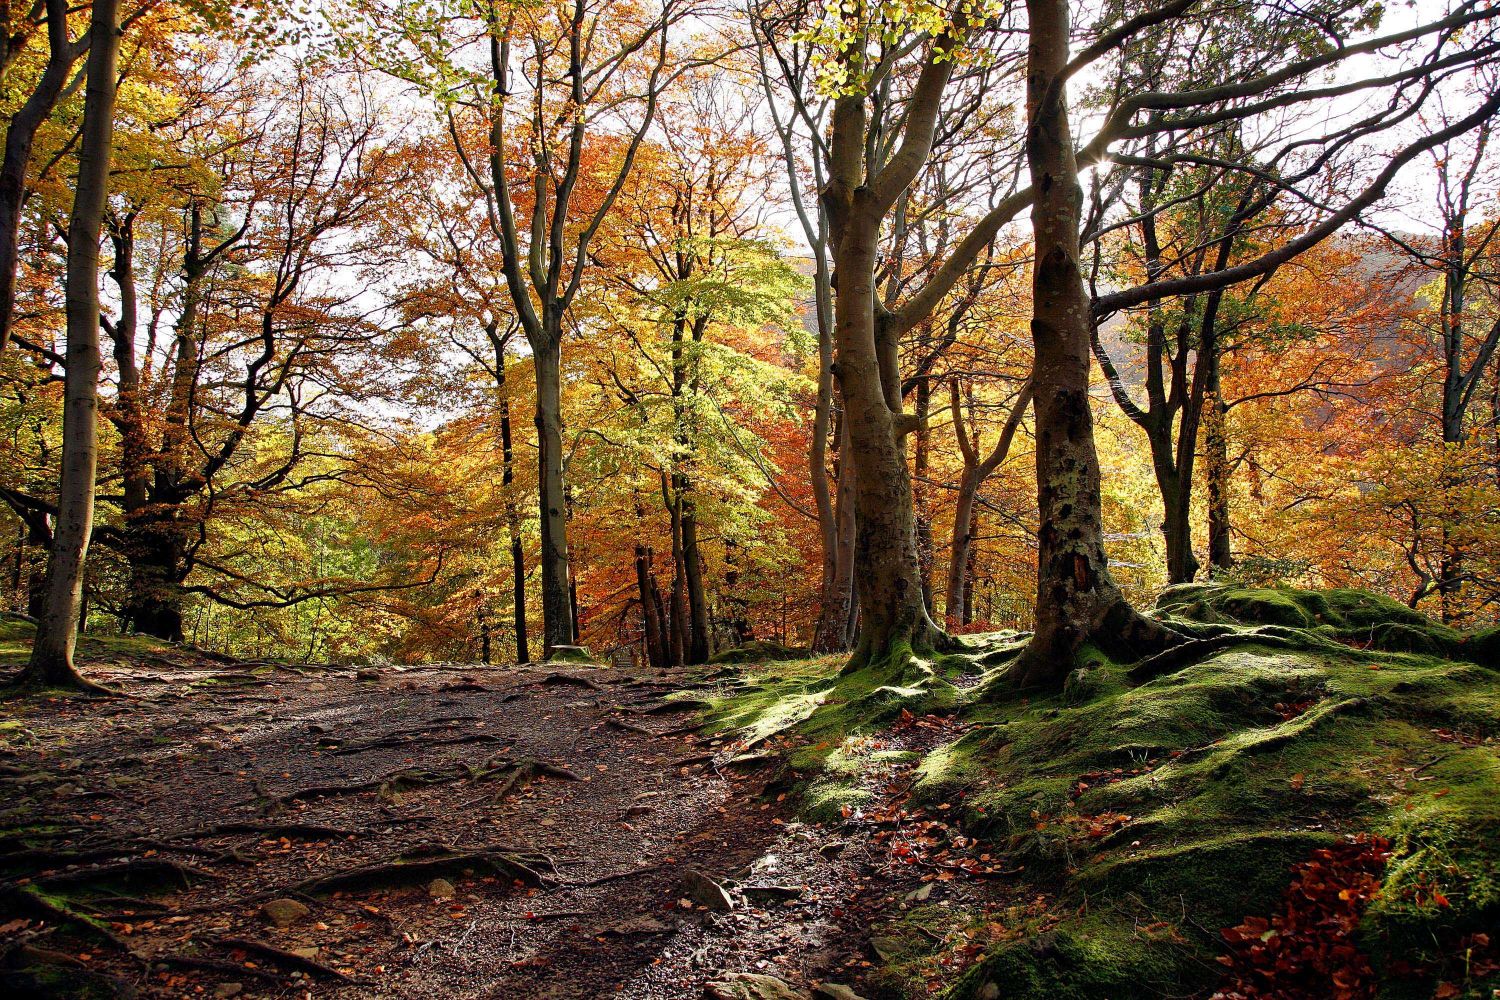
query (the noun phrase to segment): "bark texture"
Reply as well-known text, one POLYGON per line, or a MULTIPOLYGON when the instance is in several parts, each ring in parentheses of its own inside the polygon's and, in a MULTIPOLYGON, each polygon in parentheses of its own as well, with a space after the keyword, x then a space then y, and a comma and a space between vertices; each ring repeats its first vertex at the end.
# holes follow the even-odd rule
POLYGON ((1136 654, 1171 642, 1172 634, 1131 610, 1110 575, 1103 537, 1099 467, 1090 406, 1091 306, 1079 265, 1079 226, 1082 197, 1066 105, 1064 75, 1069 57, 1069 21, 1067 0, 1028 0, 1030 31, 1027 74, 1027 159, 1034 192, 1033 223, 1035 252, 1032 333, 1035 355, 1034 396, 1039 517, 1036 632, 1009 676, 1015 686, 1059 685, 1072 668, 1080 645, 1092 638, 1111 648, 1136 654))

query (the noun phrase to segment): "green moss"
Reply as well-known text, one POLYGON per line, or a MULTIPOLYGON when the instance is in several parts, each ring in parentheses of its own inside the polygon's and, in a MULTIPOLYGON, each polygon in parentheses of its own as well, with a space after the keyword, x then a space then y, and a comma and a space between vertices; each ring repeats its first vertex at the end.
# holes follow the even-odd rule
POLYGON ((864 805, 904 759, 870 749, 900 709, 956 711, 966 727, 915 761, 914 807, 950 803, 961 827, 1019 873, 1016 899, 1047 895, 1052 916, 997 930, 994 917, 943 907, 924 908, 881 930, 889 956, 876 980, 893 996, 926 996, 929 977, 944 976, 951 999, 1181 996, 1214 984, 1221 928, 1278 907, 1295 865, 1335 838, 1367 832, 1391 838, 1394 852, 1383 891, 1367 912, 1362 940, 1377 965, 1432 957, 1463 933, 1500 924, 1500 748, 1500 675, 1482 654, 1498 641, 1493 632, 1464 636, 1388 599, 1356 591, 1260 590, 1214 584, 1173 588, 1161 599, 1161 612, 1199 637, 1244 630, 1295 641, 1297 648, 1239 645, 1144 684, 1132 684, 1127 668, 1091 648, 1056 696, 1018 698, 1002 684, 1015 644, 1010 636, 951 657, 916 657, 845 673, 833 659, 751 668, 744 682, 718 693, 711 716, 719 728, 774 738, 805 777, 799 791, 810 816, 831 822, 864 805), (939 963, 940 952, 960 933, 988 944, 978 964, 939 963), (979 687, 948 683, 963 674, 980 675, 979 687))
POLYGON ((1500 630, 1492 629, 1468 635, 1436 622, 1420 612, 1383 595, 1352 589, 1314 591, 1285 588, 1256 588, 1224 583, 1175 585, 1164 592, 1157 602, 1157 613, 1174 625, 1201 637, 1203 627, 1217 628, 1226 625, 1255 625, 1294 629, 1362 648, 1382 651, 1464 659, 1490 666, 1500 666, 1500 630))
POLYGON ((721 651, 710 658, 709 664, 732 664, 759 663, 769 661, 806 659, 811 655, 809 650, 798 647, 792 647, 765 640, 754 640, 746 644, 721 651))
POLYGON ((1130 1000, 1185 995, 1194 987, 1211 983, 1213 973, 1205 966, 1193 964, 1191 950, 1177 940, 1175 929, 1167 925, 1148 931, 1114 913, 1101 913, 1070 921, 1041 933, 998 946, 967 971, 943 994, 945 1000, 1018 1000, 1034 998, 1053 1000, 1130 1000))

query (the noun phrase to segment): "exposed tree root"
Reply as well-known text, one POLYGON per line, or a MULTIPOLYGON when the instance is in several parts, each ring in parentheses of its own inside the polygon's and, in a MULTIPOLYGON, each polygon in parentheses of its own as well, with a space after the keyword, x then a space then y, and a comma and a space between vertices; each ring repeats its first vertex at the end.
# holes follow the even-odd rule
POLYGON ((1075 666, 1078 652, 1085 643, 1092 642, 1108 655, 1120 661, 1131 661, 1162 654, 1191 640, 1162 623, 1137 611, 1115 591, 1111 590, 1113 598, 1095 613, 1094 621, 1037 631, 1006 674, 1006 682, 1011 689, 1039 687, 1059 689, 1075 666))
POLYGON ((132 953, 129 945, 112 931, 100 920, 79 912, 48 897, 34 887, 25 886, 0 896, 7 899, 7 908, 15 911, 35 913, 60 925, 78 927, 87 934, 103 939, 128 954, 132 953))
POLYGON ((196 880, 217 880, 219 875, 163 858, 142 858, 75 871, 63 872, 37 879, 36 883, 47 887, 96 883, 126 883, 143 880, 155 883, 170 881, 177 882, 186 887, 196 880))
POLYGON ((636 709, 627 709, 635 714, 647 715, 676 714, 690 712, 697 712, 711 707, 710 702, 694 699, 679 699, 661 702, 653 706, 636 709))
POLYGON ((346 983, 357 983, 357 980, 321 962, 273 946, 264 942, 234 937, 217 937, 206 939, 223 947, 246 952, 271 961, 285 968, 333 979, 346 983))
POLYGON ((540 683, 548 685, 569 685, 580 686, 595 691, 602 691, 603 687, 588 678, 554 671, 543 678, 540 683))
POLYGON ((624 731, 644 735, 656 735, 652 730, 611 716, 605 719, 605 723, 610 726, 624 731))
POLYGON ((243 821, 222 823, 181 834, 171 839, 200 839, 229 834, 257 834, 264 838, 284 837, 314 840, 337 839, 363 835, 366 831, 348 829, 309 823, 285 822, 256 822, 243 821))
POLYGON ((1261 633, 1242 633, 1236 632, 1209 638, 1190 640, 1168 648, 1137 663, 1129 672, 1131 680, 1141 683, 1175 672, 1218 652, 1238 646, 1259 645, 1281 649, 1306 648, 1306 644, 1284 636, 1261 633))
POLYGON ((328 752, 334 756, 348 756, 379 749, 401 748, 414 746, 433 747, 482 743, 498 743, 507 742, 501 737, 486 733, 474 733, 450 737, 424 738, 415 737, 407 738, 389 737, 364 743, 340 747, 328 752))
POLYGON ((269 808, 288 806, 297 801, 356 794, 372 791, 397 792, 411 788, 434 786, 461 780, 479 780, 504 767, 504 763, 489 762, 479 768, 461 765, 442 770, 428 771, 401 769, 376 778, 351 783, 308 786, 275 796, 269 802, 269 808))
POLYGON ((247 977, 269 982, 281 984, 287 982, 287 977, 276 973, 224 960, 177 954, 159 954, 148 958, 152 964, 214 972, 231 977, 247 977))
POLYGON ((342 890, 363 889, 423 883, 433 878, 467 870, 485 871, 503 877, 515 879, 534 887, 547 887, 552 881, 531 866, 537 863, 550 863, 545 856, 524 856, 500 850, 459 851, 442 848, 431 848, 423 851, 409 853, 382 861, 308 879, 296 885, 294 891, 310 895, 320 895, 342 890))

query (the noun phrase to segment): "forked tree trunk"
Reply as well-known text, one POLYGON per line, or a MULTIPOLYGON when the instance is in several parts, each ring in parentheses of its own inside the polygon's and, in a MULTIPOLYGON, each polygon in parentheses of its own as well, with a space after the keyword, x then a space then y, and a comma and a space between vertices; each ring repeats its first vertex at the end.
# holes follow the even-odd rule
POLYGON ((880 219, 867 188, 833 189, 829 197, 842 202, 836 212, 835 271, 837 286, 835 336, 838 355, 837 370, 855 475, 853 490, 857 522, 854 566, 859 584, 861 626, 850 669, 887 662, 934 649, 947 638, 929 618, 923 598, 911 483, 906 460, 905 437, 916 425, 909 415, 899 414, 899 383, 895 388, 895 407, 883 375, 875 328, 874 295, 880 219))
POLYGON ((99 347, 99 239, 108 192, 119 45, 119 0, 93 0, 84 117, 73 206, 69 226, 65 298, 67 333, 61 483, 43 607, 23 683, 44 686, 97 687, 79 676, 73 664, 82 599, 85 561, 92 529, 97 458, 99 347))
POLYGON ((1066 0, 1026 0, 1031 22, 1027 80, 1027 156, 1035 199, 1033 210, 1034 248, 1032 333, 1035 353, 1034 395, 1039 516, 1036 630, 1031 641, 1011 670, 1010 681, 1017 686, 1058 685, 1068 675, 1081 645, 1092 638, 1114 651, 1139 652, 1171 643, 1173 634, 1133 611, 1110 576, 1103 538, 1100 474, 1090 407, 1091 305, 1079 266, 1079 215, 1082 199, 1062 77, 1069 58, 1069 6, 1066 0))
POLYGON ((1000 436, 991 452, 981 459, 978 431, 972 437, 966 428, 957 382, 951 383, 951 412, 957 440, 964 463, 959 486, 952 531, 945 597, 945 614, 949 628, 972 622, 972 576, 974 560, 974 541, 978 527, 977 504, 978 494, 984 483, 1005 460, 1018 430, 1031 403, 1032 383, 1028 380, 1014 401, 1000 436))

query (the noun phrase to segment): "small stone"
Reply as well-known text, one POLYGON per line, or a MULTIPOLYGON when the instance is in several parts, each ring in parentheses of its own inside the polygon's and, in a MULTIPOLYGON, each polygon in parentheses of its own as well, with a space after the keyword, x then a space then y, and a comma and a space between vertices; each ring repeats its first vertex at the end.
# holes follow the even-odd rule
POLYGON ((724 888, 717 881, 698 871, 689 869, 685 872, 682 879, 682 888, 685 894, 698 904, 711 910, 726 912, 733 909, 733 902, 724 888))
POLYGON ((317 946, 308 946, 304 947, 298 947, 289 949, 290 953, 304 959, 313 960, 317 958, 320 953, 320 948, 317 946))
POLYGON ((833 858, 845 850, 848 845, 842 841, 831 841, 821 845, 818 849, 821 854, 826 858, 833 858))
POLYGON ((763 884, 741 885, 741 893, 750 898, 765 898, 773 900, 795 900, 803 895, 804 889, 799 886, 764 883, 763 884))
POLYGON ((705 985, 704 996, 710 1000, 804 1000, 805 995, 774 976, 745 973, 737 973, 705 985))
POLYGON ((434 878, 427 887, 428 894, 434 899, 446 899, 454 897, 456 893, 454 885, 448 880, 441 878, 434 878))
POLYGON ((310 911, 308 907, 299 901, 287 898, 282 898, 269 901, 261 906, 261 913, 276 926, 280 928, 284 928, 309 915, 310 911))
POLYGON ((236 982, 229 982, 220 984, 214 988, 214 996, 218 998, 227 998, 234 997, 243 992, 244 987, 242 983, 236 982))
POLYGON ((623 936, 640 934, 649 935, 663 933, 670 930, 670 925, 648 914, 639 914, 599 928, 595 933, 600 934, 623 936))
POLYGON ((312 682, 307 685, 307 690, 311 692, 325 692, 328 688, 328 684, 321 682, 312 682))
POLYGON ((1000 988, 995 982, 986 982, 980 989, 976 995, 976 1000, 999 1000, 1000 994, 1000 988))
POLYGON ((934 884, 930 882, 924 884, 917 889, 908 893, 903 897, 906 901, 921 902, 927 901, 931 896, 934 884))
POLYGON ((812 995, 815 1000, 865 1000, 850 988, 841 984, 823 983, 812 988, 812 995))
POLYGON ((887 936, 871 937, 870 945, 880 959, 888 963, 892 961, 902 953, 903 942, 898 938, 887 936))
POLYGON ((358 681, 368 682, 377 681, 381 678, 381 672, 378 668, 370 667, 361 667, 356 669, 355 676, 358 681))

